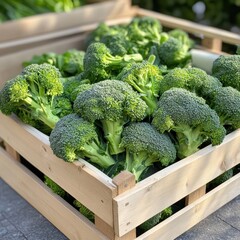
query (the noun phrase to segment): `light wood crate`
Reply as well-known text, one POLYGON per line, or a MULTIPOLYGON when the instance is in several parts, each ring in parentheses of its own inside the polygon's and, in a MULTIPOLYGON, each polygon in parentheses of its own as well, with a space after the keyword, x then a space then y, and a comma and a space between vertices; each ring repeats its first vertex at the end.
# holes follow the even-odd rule
MULTIPOLYGON (((10 117, 0 114, 0 137, 5 143, 5 148, 0 147, 0 177, 12 187, 70 239, 96 240, 100 239, 129 240, 170 240, 175 238, 240 194, 240 173, 206 194, 206 184, 224 172, 240 163, 240 129, 227 135, 220 146, 208 146, 194 154, 156 173, 136 184, 133 175, 125 171, 121 173, 113 179, 110 178, 82 159, 73 163, 67 163, 53 155, 47 136, 30 126, 22 123, 14 116, 10 117), (95 214, 95 224, 92 223, 71 206, 55 194, 19 161, 19 154, 43 173, 48 176, 88 208, 95 214), (140 236, 136 238, 136 227, 160 211, 186 197, 186 206, 175 214, 140 236)), ((201 26, 197 24, 137 8, 133 8, 128 18, 112 20, 108 24, 124 23, 130 21, 131 16, 152 16, 160 20, 162 25, 172 28, 180 28, 190 33, 203 37, 203 46, 211 51, 221 51, 221 41, 237 45, 240 41, 240 37, 235 34, 213 28, 201 26)), ((71 48, 82 48, 86 35, 81 35, 27 50, 8 55, 0 58, 0 88, 9 79, 20 72, 22 61, 30 59, 33 55, 49 51, 62 52, 71 48)), ((90 30, 97 26, 93 24, 83 27, 83 30, 90 30)))
POLYGON ((86 1, 87 5, 82 6, 71 11, 72 12, 52 13, 38 14, 38 15, 27 17, 17 20, 8 21, 0 24, 0 32, 2 33, 0 37, 0 55, 4 55, 13 52, 29 48, 29 46, 38 46, 40 45, 56 39, 62 38, 74 31, 76 34, 78 26, 83 26, 87 24, 103 21, 126 15, 126 14, 131 6, 131 0, 103 0, 98 2, 86 1))

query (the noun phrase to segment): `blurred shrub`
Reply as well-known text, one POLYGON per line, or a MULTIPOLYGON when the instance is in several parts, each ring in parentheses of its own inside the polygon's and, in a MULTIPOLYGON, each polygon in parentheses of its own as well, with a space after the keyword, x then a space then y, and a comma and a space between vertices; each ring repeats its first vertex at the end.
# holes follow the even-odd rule
POLYGON ((216 27, 228 30, 236 33, 240 33, 240 0, 230 0, 226 1, 222 0, 218 1, 210 0, 201 1, 193 0, 170 0, 166 1, 158 0, 133 0, 133 4, 149 9, 169 15, 193 21, 202 24, 216 27))

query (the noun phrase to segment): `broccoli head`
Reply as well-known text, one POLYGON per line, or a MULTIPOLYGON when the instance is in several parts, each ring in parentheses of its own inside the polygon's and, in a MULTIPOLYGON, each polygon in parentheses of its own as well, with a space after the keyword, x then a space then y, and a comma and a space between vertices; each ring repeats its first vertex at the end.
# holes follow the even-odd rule
POLYGON ((140 122, 136 123, 132 123, 125 127, 123 131, 122 136, 121 147, 126 148, 126 160, 125 169, 131 172, 135 175, 136 180, 138 181, 142 173, 150 166, 157 162, 161 163, 161 165, 165 167, 174 162, 176 158, 176 150, 174 145, 166 134, 162 134, 157 131, 152 125, 146 122, 140 122))
POLYGON ((52 107, 52 113, 60 118, 61 118, 69 114, 73 113, 73 107, 71 102, 68 98, 63 95, 59 95, 61 96, 55 96, 53 100, 52 107))
POLYGON ((121 81, 115 80, 106 80, 93 84, 90 89, 79 93, 74 103, 74 111, 90 122, 100 121, 102 126, 105 137, 108 141, 110 153, 115 154, 119 153, 123 151, 119 146, 121 139, 121 134, 124 126, 127 122, 132 121, 140 121, 144 119, 146 115, 147 106, 145 102, 141 99, 139 94, 133 90, 129 84, 121 81))
POLYGON ((102 168, 106 168, 114 164, 115 162, 101 143, 98 136, 95 126, 91 123, 83 119, 76 114, 73 113, 61 118, 52 131, 49 138, 51 147, 55 155, 60 158, 68 162, 73 162, 79 158, 84 157, 88 158, 91 162, 96 164, 102 168))
POLYGON ((191 55, 189 50, 189 46, 184 44, 179 40, 175 38, 171 37, 169 39, 158 46, 158 54, 162 65, 167 65, 168 68, 180 67, 184 67, 188 63, 191 58, 191 55))
POLYGON ((31 60, 29 61, 27 61, 23 62, 23 66, 25 67, 32 64, 40 64, 47 63, 52 65, 55 66, 57 65, 57 54, 52 52, 48 52, 50 53, 45 53, 41 55, 37 55, 33 56, 31 60))
POLYGON ((163 79, 160 83, 160 94, 161 94, 170 89, 174 87, 177 88, 183 88, 195 93, 199 96, 205 98, 209 97, 215 91, 220 87, 222 86, 221 82, 218 79, 211 76, 206 73, 205 71, 198 68, 193 67, 191 68, 175 68, 171 70, 165 75, 163 79))
POLYGON ((217 145, 221 143, 226 133, 225 128, 221 125, 220 120, 216 112, 213 110, 206 104, 204 99, 189 91, 181 88, 172 88, 162 94, 158 103, 158 108, 154 114, 154 117, 152 123, 161 133, 168 132, 174 133, 176 138, 176 146, 179 159, 186 157, 198 151, 201 144, 209 140, 211 141, 212 145, 217 145))
POLYGON ((127 69, 123 69, 123 73, 120 73, 119 78, 121 80, 125 82, 126 82, 133 87, 133 89, 140 93, 142 99, 145 101, 148 106, 148 115, 151 115, 157 107, 157 103, 159 95, 160 87, 160 83, 162 79, 163 78, 160 70, 157 66, 152 64, 155 59, 153 56, 149 58, 151 60, 147 61, 143 61, 142 63, 134 63, 130 66, 132 67, 126 66, 127 69), (153 57, 153 61, 151 62, 152 57, 153 57))
POLYGON ((111 53, 110 49, 107 48, 105 44, 98 42, 97 43, 93 43, 87 48, 86 53, 84 59, 84 74, 85 78, 90 80, 91 84, 92 83, 112 78, 115 74, 114 75, 114 71, 119 71, 130 62, 135 61, 141 61, 143 60, 141 55, 139 54, 134 54, 119 56, 113 56, 111 53))
POLYGON ((231 126, 235 129, 240 128, 240 92, 237 90, 231 87, 222 87, 217 90, 207 102, 211 108, 215 110, 220 118, 222 125, 226 125, 231 126))
POLYGON ((212 75, 217 78, 222 82, 223 86, 230 86, 237 89, 239 92, 240 90, 240 55, 222 55, 217 58, 213 63, 212 71, 212 75))
POLYGON ((194 43, 193 40, 190 39, 188 33, 180 29, 174 29, 170 31, 169 30, 168 35, 171 37, 178 39, 184 46, 188 46, 189 49, 193 47, 194 43))
POLYGON ((34 64, 28 66, 23 70, 22 74, 18 76, 11 80, 7 81, 3 88, 0 92, 0 109, 4 114, 9 115, 13 113, 17 114, 19 111, 24 112, 28 112, 28 116, 32 119, 41 121, 52 129, 55 125, 59 118, 53 114, 52 109, 52 103, 54 97, 62 94, 63 90, 62 84, 60 80, 61 74, 57 68, 49 64, 42 64, 40 65, 34 64))

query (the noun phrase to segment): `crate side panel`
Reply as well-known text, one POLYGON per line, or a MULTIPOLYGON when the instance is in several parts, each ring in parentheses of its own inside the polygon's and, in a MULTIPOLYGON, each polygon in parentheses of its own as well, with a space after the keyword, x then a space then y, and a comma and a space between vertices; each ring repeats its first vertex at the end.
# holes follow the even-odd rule
POLYGON ((114 212, 119 212, 115 217, 115 224, 117 233, 121 236, 156 214, 199 188, 232 167, 240 163, 240 151, 239 147, 240 137, 240 130, 236 130, 236 131, 226 136, 222 144, 214 147, 209 146, 199 151, 191 156, 180 161, 166 168, 142 181, 131 190, 118 196, 114 200, 114 212))
POLYGON ((94 239, 99 240, 107 240, 107 238, 99 232, 93 224, 84 217, 75 209, 68 204, 56 194, 52 193, 50 189, 39 179, 31 172, 19 163, 10 158, 10 156, 0 147, 0 175, 2 179, 6 182, 35 208, 42 214, 51 222, 70 239, 83 239, 90 240, 94 239))
POLYGON ((48 13, 25 18, 18 20, 6 22, 1 24, 0 27, 1 32, 5 32, 0 36, 0 42, 7 42, 10 40, 18 39, 39 35, 70 28, 77 26, 84 25, 91 23, 103 21, 121 16, 125 12, 127 12, 130 7, 130 0, 113 0, 111 1, 106 1, 101 3, 83 6, 68 13, 48 13))
POLYGON ((79 161, 72 163, 67 163, 53 155, 52 151, 49 145, 48 137, 30 126, 23 124, 15 120, 0 113, 0 131, 1 137, 21 155, 42 172, 48 176, 70 194, 110 225, 113 226, 112 205, 112 198, 116 189, 109 178, 99 171, 94 171, 95 168, 89 168, 86 164, 79 161))
POLYGON ((180 235, 220 208, 227 203, 236 197, 240 194, 240 187, 239 189, 240 181, 240 173, 233 177, 205 195, 198 200, 181 210, 163 222, 159 224, 144 234, 137 238, 137 240, 173 240, 180 235))

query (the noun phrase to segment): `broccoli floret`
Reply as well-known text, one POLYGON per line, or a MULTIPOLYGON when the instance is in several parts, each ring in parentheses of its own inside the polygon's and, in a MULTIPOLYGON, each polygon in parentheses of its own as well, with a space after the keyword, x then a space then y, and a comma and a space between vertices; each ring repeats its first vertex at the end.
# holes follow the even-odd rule
POLYGON ((9 115, 13 113, 17 114, 18 111, 28 112, 32 119, 41 121, 52 129, 53 129, 56 123, 59 119, 52 111, 52 106, 53 98, 58 95, 62 94, 63 90, 62 84, 60 80, 61 75, 58 69, 52 65, 46 64, 39 65, 33 64, 28 66, 23 70, 22 74, 9 81, 7 81, 3 88, 0 92, 0 109, 4 114, 9 115))
POLYGON ((134 61, 138 62, 143 60, 141 55, 139 54, 135 54, 120 56, 113 56, 108 48, 102 43, 93 43, 87 48, 86 53, 84 59, 84 70, 85 78, 89 79, 92 83, 102 80, 110 79, 113 75, 113 71, 119 71, 130 62, 134 61))
POLYGON ((62 54, 59 54, 57 58, 57 62, 56 66, 60 71, 63 77, 71 76, 74 76, 83 72, 83 61, 85 53, 84 51, 79 51, 75 49, 72 49, 62 54))
POLYGON ((178 39, 183 45, 188 46, 189 49, 193 47, 194 45, 194 44, 193 40, 190 39, 188 33, 180 29, 174 29, 170 31, 169 30, 168 35, 171 37, 178 39))
POLYGON ((93 212, 91 211, 78 201, 79 200, 74 200, 73 205, 78 209, 81 214, 87 218, 92 222, 94 222, 95 217, 93 212))
POLYGON ((130 23, 127 28, 128 28, 128 37, 133 41, 140 41, 145 40, 147 39, 152 41, 159 42, 160 40, 160 34, 162 30, 162 27, 160 23, 157 19, 149 17, 135 17, 130 23))
POLYGON ((187 65, 191 58, 191 55, 189 51, 189 46, 187 45, 182 44, 182 42, 176 38, 170 37, 168 40, 163 43, 159 45, 158 50, 159 57, 162 65, 167 65, 169 69, 170 68, 179 67, 177 66, 183 67, 187 65))
POLYGON ((148 115, 150 115, 154 112, 157 107, 157 103, 159 95, 160 87, 160 83, 163 77, 162 76, 160 69, 156 66, 152 64, 156 58, 152 55, 153 56, 149 58, 151 60, 147 61, 143 61, 142 63, 135 63, 131 65, 131 67, 127 66, 127 70, 123 69, 124 73, 120 74, 120 80, 126 82, 133 87, 136 91, 140 93, 141 97, 146 103, 148 106, 148 115))
POLYGON ((220 120, 216 112, 213 110, 206 104, 204 99, 189 91, 181 88, 172 88, 162 94, 158 103, 158 108, 154 114, 153 125, 162 133, 166 132, 166 131, 175 133, 177 153, 179 158, 184 158, 198 151, 201 144, 209 140, 211 141, 212 145, 217 145, 221 143, 226 133, 225 128, 221 125, 220 120))
POLYGON ((131 45, 130 45, 129 41, 127 41, 126 37, 121 35, 106 35, 101 38, 101 43, 104 43, 111 52, 112 55, 116 56, 116 55, 120 56, 124 56, 124 55, 128 54, 128 49, 129 49, 131 45))
POLYGON ((103 129, 104 135, 108 142, 109 146, 109 150, 111 154, 115 154, 119 153, 123 151, 119 146, 121 139, 121 134, 124 126, 127 122, 132 121, 140 121, 144 119, 146 115, 147 106, 145 102, 141 99, 138 93, 133 90, 129 84, 121 81, 115 80, 106 80, 93 84, 91 88, 79 94, 78 95, 74 103, 74 111, 90 122, 100 121, 103 129))
POLYGON ((67 195, 67 192, 63 189, 57 184, 55 182, 45 175, 44 178, 44 183, 55 193, 63 198, 67 195))
POLYGON ((223 55, 219 57, 213 62, 212 73, 212 75, 217 78, 222 82, 223 86, 230 86, 237 89, 239 92, 240 90, 240 55, 223 55))
POLYGON ((114 164, 115 162, 101 143, 97 134, 95 126, 91 123, 83 119, 76 114, 69 114, 59 120, 55 127, 52 131, 49 138, 51 147, 55 155, 64 160, 68 162, 72 162, 82 157, 87 157, 91 162, 96 164, 102 168, 106 168, 114 164))
POLYGON ((240 92, 237 90, 231 87, 221 87, 215 92, 207 102, 210 106, 211 108, 215 110, 220 118, 222 125, 229 125, 233 127, 235 129, 240 128, 240 92))
POLYGON ((69 114, 73 113, 73 107, 71 101, 66 97, 62 95, 60 96, 55 96, 53 100, 52 107, 52 113, 60 118, 61 118, 69 114))
POLYGON ((25 67, 32 64, 40 64, 47 63, 52 65, 55 66, 57 65, 57 56, 59 56, 55 53, 51 52, 47 53, 45 53, 41 55, 37 55, 33 56, 31 60, 29 61, 27 61, 23 62, 23 66, 25 67))
POLYGON ((139 226, 140 230, 143 230, 141 231, 145 232, 149 230, 159 223, 160 222, 164 220, 170 216, 171 216, 173 212, 171 207, 169 207, 165 209, 161 212, 157 214, 148 220, 143 223, 139 226))
POLYGON ((165 75, 163 79, 160 83, 160 94, 161 94, 170 89, 174 87, 179 88, 184 88, 192 92, 194 92, 199 96, 205 98, 206 98, 212 95, 218 88, 222 86, 221 82, 217 79, 209 75, 204 71, 198 68, 175 68, 170 71, 165 75))
POLYGON ((150 124, 146 122, 140 122, 138 123, 132 123, 124 128, 122 135, 122 140, 120 146, 126 149, 126 156, 125 169, 131 172, 135 175, 136 180, 138 181, 142 173, 150 166, 155 162, 159 162, 163 166, 165 167, 174 162, 176 158, 176 150, 174 145, 166 134, 161 134, 150 124))

